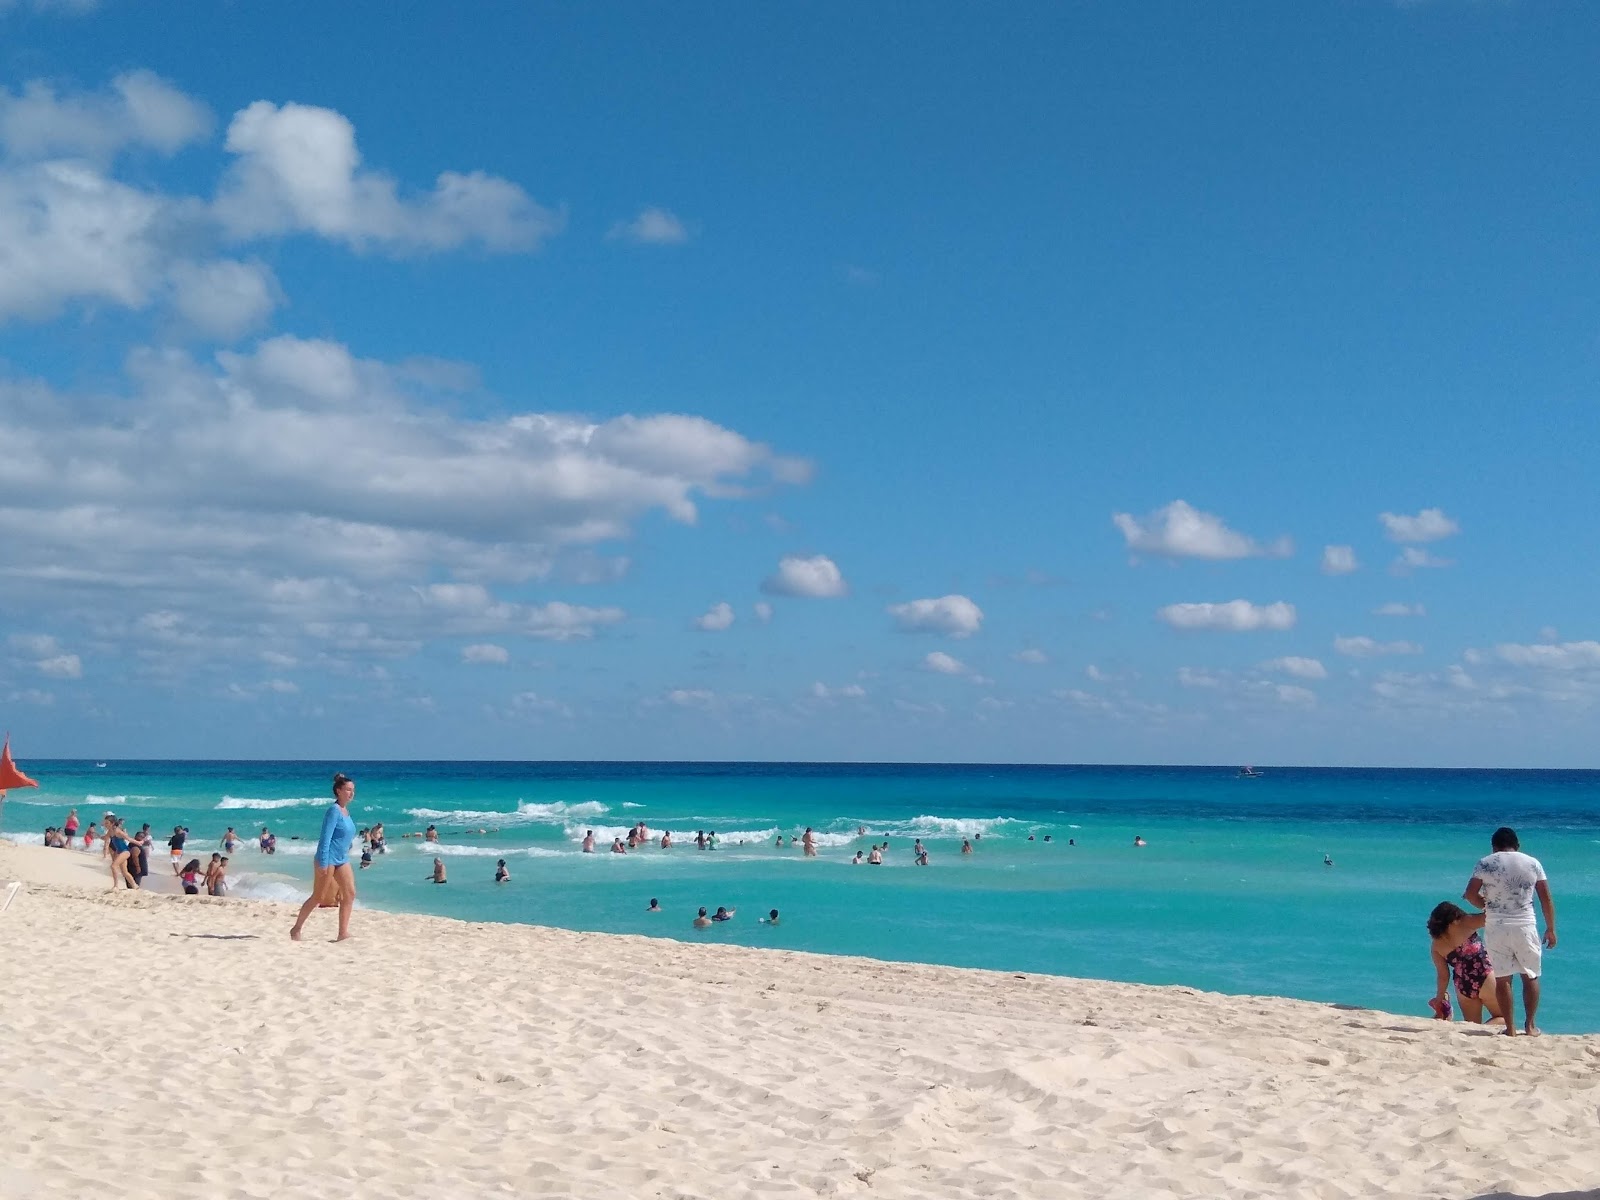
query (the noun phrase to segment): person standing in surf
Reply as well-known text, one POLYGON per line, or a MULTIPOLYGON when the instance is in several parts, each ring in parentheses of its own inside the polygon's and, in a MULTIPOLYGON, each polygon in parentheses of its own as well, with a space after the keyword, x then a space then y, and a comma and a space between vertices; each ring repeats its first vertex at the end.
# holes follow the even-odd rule
POLYGON ((291 940, 298 941, 308 916, 325 900, 332 900, 336 891, 339 916, 336 941, 348 940, 350 919, 355 897, 354 873, 350 865, 349 854, 356 835, 356 826, 348 811, 355 792, 355 782, 341 772, 333 777, 334 803, 326 810, 314 859, 313 891, 301 908, 290 933, 291 940))

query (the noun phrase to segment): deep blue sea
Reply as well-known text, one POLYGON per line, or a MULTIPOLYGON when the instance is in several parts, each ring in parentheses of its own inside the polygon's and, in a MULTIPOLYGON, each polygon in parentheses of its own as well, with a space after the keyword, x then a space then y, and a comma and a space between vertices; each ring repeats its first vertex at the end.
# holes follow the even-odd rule
POLYGON ((1239 778, 1234 768, 491 762, 92 762, 30 760, 23 765, 42 787, 12 793, 0 814, 0 831, 35 841, 73 805, 86 822, 110 808, 132 824, 151 823, 160 847, 151 867, 165 870, 165 837, 178 822, 192 829, 191 850, 210 853, 230 824, 251 841, 235 858, 236 895, 302 899, 333 771, 345 770, 359 782, 352 813, 361 827, 384 821, 392 848, 357 878, 362 903, 375 908, 1017 971, 1053 973, 1338 1002, 1424 1016, 1433 981, 1423 921, 1438 900, 1458 899, 1495 826, 1510 823, 1550 874, 1561 944, 1547 955, 1542 1026, 1552 1032, 1600 1032, 1600 772, 1263 768, 1262 778, 1239 778), (637 821, 674 832, 675 848, 607 854, 610 839, 637 821), (735 920, 701 933, 690 928, 697 906, 737 908, 735 920), (811 825, 820 836, 819 858, 773 844, 811 825), (853 854, 888 839, 883 867, 851 866, 853 854), (279 853, 268 858, 253 847, 263 824, 279 835, 279 853), (402 838, 433 823, 443 839, 437 847, 402 838), (448 885, 428 882, 435 853, 448 864, 448 885), (695 830, 717 831, 716 851, 695 850, 695 830), (496 860, 505 857, 514 877, 506 886, 492 882, 496 860), (931 856, 926 868, 912 864, 913 841, 921 837, 931 856), (771 907, 783 914, 776 929, 756 922, 771 907), (585 831, 594 830, 599 853, 580 853, 585 831), (962 837, 974 838, 974 855, 959 854, 962 837), (645 914, 653 896, 665 913, 645 914))

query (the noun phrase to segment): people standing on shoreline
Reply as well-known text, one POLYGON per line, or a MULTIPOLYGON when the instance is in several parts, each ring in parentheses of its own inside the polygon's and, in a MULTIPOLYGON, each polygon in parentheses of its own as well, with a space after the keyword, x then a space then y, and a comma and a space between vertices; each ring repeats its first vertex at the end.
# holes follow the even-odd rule
POLYGON ((77 814, 76 808, 71 808, 64 822, 62 830, 69 845, 76 838, 80 824, 77 814))
POLYGON ((1485 911, 1484 942, 1496 980, 1497 1005, 1506 1022, 1505 1035, 1514 1036, 1514 1005, 1511 977, 1521 974, 1526 1036, 1539 1036, 1536 1016, 1541 994, 1542 947, 1554 948, 1557 943, 1555 910, 1545 872, 1540 861, 1521 852, 1518 836, 1510 827, 1500 827, 1491 837, 1491 853, 1476 864, 1463 898, 1485 911), (1541 940, 1533 907, 1536 894, 1543 912, 1546 930, 1541 940))
POLYGON ((175 874, 181 873, 180 865, 187 836, 187 828, 175 825, 173 834, 169 839, 170 858, 175 874))
POLYGON ((130 875, 127 865, 131 849, 131 843, 126 830, 119 824, 113 823, 108 825, 106 837, 106 850, 111 860, 110 870, 112 890, 116 890, 121 882, 129 889, 138 889, 139 885, 130 875))
POLYGON ((355 894, 354 873, 350 866, 349 855, 357 827, 347 811, 355 793, 355 782, 341 772, 333 777, 334 803, 326 810, 314 859, 314 875, 312 893, 301 907, 290 933, 291 940, 298 941, 306 921, 324 899, 337 902, 339 912, 337 942, 350 938, 349 925, 355 894))

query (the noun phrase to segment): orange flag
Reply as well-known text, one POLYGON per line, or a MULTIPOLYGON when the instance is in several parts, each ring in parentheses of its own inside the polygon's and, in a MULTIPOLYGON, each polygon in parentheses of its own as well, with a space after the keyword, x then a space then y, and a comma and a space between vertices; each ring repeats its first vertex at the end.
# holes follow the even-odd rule
POLYGON ((37 783, 19 770, 14 763, 9 746, 9 735, 7 735, 0 751, 0 797, 2 797, 7 789, 22 787, 38 787, 37 783))

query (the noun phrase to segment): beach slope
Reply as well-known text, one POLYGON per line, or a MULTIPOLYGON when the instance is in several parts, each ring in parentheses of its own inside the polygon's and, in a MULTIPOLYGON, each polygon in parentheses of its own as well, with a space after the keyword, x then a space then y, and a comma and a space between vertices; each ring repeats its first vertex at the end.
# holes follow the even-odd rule
POLYGON ((0 923, 1 1195, 243 1198, 571 1196, 589 1198, 883 1197, 1419 1197, 1534 1196, 1597 1184, 1600 1036, 1503 1039, 1463 1026, 1293 1001, 694 944, 687 915, 664 915, 681 942, 359 911, 353 941, 331 945, 332 915, 316 916, 299 946, 286 938, 292 910, 267 903, 112 892, 96 858, 0 842, 0 879, 26 882, 0 923))

